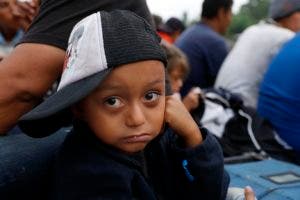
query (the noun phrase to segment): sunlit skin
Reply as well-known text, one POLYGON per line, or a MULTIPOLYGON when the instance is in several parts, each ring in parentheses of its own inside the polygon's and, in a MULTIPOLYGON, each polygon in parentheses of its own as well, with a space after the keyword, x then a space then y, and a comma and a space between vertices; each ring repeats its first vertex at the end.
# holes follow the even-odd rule
POLYGON ((88 96, 73 108, 75 115, 85 121, 98 138, 105 143, 114 147, 126 153, 134 153, 143 150, 148 143, 156 137, 160 133, 165 122, 167 122, 173 130, 185 140, 187 147, 193 147, 202 143, 202 136, 199 129, 184 106, 181 102, 172 97, 165 97, 165 72, 163 64, 158 61, 144 61, 135 63, 128 64, 115 68, 93 93, 88 96))

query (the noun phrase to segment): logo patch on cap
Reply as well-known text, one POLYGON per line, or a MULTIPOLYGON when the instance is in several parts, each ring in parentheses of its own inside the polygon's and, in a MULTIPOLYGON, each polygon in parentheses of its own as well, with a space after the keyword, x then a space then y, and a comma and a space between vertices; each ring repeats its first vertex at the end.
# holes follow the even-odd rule
POLYGON ((80 26, 74 33, 70 39, 70 41, 68 45, 68 49, 67 50, 65 59, 64 66, 63 70, 67 70, 66 69, 71 67, 74 63, 75 62, 77 57, 78 57, 78 48, 80 48, 78 44, 79 44, 79 40, 81 39, 84 32, 84 26, 80 26))
POLYGON ((104 70, 107 69, 107 62, 104 48, 103 39, 103 33, 101 21, 101 17, 100 13, 96 13, 84 19, 79 22, 73 29, 70 36, 68 44, 68 48, 66 53, 63 72, 60 83, 58 87, 58 91, 64 87, 70 84, 85 78, 91 75, 104 70))

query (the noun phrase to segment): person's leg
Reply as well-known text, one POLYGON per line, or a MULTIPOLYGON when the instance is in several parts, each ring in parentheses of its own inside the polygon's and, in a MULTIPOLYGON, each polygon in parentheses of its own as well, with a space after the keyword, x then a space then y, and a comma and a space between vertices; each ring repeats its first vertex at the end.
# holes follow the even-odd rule
POLYGON ((16 199, 20 196, 20 199, 36 198, 45 192, 46 184, 49 184, 49 175, 51 172, 52 163, 55 153, 59 148, 67 134, 66 129, 62 129, 49 137, 37 139, 35 138, 31 138, 23 134, 16 134, 0 137, 0 199, 16 199))

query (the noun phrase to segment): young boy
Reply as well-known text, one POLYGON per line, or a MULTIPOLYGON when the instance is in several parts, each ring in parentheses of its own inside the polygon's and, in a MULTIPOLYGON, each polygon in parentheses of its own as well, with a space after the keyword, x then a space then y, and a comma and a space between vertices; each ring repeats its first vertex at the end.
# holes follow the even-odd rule
MULTIPOLYGON (((180 99, 181 99, 181 97, 179 93, 185 79, 188 75, 190 69, 188 63, 188 61, 185 55, 180 49, 173 45, 166 42, 162 42, 162 47, 164 50, 166 54, 168 62, 167 67, 167 71, 170 82, 171 89, 174 94, 180 99)), ((199 99, 201 99, 201 91, 197 90, 196 88, 192 88, 184 98, 182 99, 183 103, 188 111, 190 112, 197 108, 201 102, 203 101, 199 102, 199 99)))
POLYGON ((74 116, 73 123, 74 128, 64 143, 60 151, 56 162, 53 186, 51 193, 53 199, 208 199, 225 199, 229 178, 224 170, 222 152, 216 140, 205 130, 198 127, 182 103, 172 96, 166 96, 165 73, 165 67, 167 63, 164 53, 159 44, 160 40, 147 22, 129 11, 114 11, 109 13, 105 12, 99 12, 85 18, 76 25, 71 33, 65 67, 57 93, 49 98, 22 118, 22 123, 58 118, 63 111, 71 110, 74 116))

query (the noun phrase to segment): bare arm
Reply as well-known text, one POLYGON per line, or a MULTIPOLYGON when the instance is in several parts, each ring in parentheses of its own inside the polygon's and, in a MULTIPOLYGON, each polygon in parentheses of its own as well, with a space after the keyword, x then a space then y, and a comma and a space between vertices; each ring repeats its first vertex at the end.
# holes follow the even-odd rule
POLYGON ((0 134, 5 134, 7 130, 13 126, 22 115, 31 109, 51 86, 53 82, 57 79, 61 72, 64 59, 65 51, 61 49, 49 45, 25 43, 17 46, 11 54, 0 62, 0 134))

